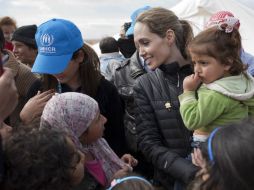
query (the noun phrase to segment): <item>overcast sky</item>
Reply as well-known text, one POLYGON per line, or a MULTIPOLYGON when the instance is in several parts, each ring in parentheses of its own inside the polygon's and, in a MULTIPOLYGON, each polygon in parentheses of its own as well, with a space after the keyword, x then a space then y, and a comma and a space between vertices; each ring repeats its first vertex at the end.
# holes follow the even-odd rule
MULTIPOLYGON (((0 17, 8 15, 16 19, 18 26, 30 24, 36 24, 38 25, 52 18, 64 18, 73 21, 80 29, 84 39, 89 39, 100 38, 107 35, 113 35, 119 32, 121 25, 125 22, 130 20, 130 16, 133 11, 138 8, 146 5, 155 6, 161 6, 169 8, 177 4, 181 0, 0 0, 1 6, 0 17)), ((248 4, 251 0, 238 0, 248 4)))
POLYGON ((130 20, 130 16, 133 11, 138 8, 147 5, 154 6, 158 6, 171 7, 176 4, 180 0, 0 0, 1 6, 0 17, 8 15, 16 19, 18 26, 30 24, 36 24, 38 25, 49 19, 54 18, 63 18, 68 19, 74 22, 80 29, 82 33, 84 39, 99 38, 108 35, 113 35, 119 32, 121 25, 125 22, 130 20))

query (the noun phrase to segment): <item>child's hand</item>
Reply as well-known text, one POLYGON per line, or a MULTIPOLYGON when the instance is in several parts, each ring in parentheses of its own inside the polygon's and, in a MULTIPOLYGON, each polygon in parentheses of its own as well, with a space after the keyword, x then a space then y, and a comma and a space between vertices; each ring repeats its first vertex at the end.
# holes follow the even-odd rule
POLYGON ((113 176, 113 179, 120 178, 124 177, 125 176, 130 172, 132 171, 131 168, 126 165, 127 166, 125 166, 121 169, 116 172, 113 176))
POLYGON ((132 167, 136 166, 138 164, 138 160, 135 159, 132 155, 128 154, 124 154, 121 158, 121 160, 125 161, 124 162, 132 167))
POLYGON ((201 82, 200 78, 196 73, 191 75, 190 75, 185 78, 183 82, 183 86, 184 92, 189 91, 195 91, 197 89, 201 82))
POLYGON ((192 162, 193 164, 203 169, 207 168, 206 167, 206 162, 203 157, 200 149, 198 148, 194 148, 194 152, 192 154, 191 152, 192 162))

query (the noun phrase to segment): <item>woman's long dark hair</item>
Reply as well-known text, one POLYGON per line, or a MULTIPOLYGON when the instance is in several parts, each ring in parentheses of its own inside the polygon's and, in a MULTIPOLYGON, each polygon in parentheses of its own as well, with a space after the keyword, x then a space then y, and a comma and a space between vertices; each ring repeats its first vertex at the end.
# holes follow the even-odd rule
MULTIPOLYGON (((97 54, 96 53, 89 45, 86 44, 85 43, 81 49, 84 54, 84 59, 80 66, 79 70, 81 83, 81 91, 86 94, 92 97, 95 97, 102 76, 100 73, 100 62, 97 54)), ((73 58, 74 60, 76 55, 77 57, 78 52, 73 54, 73 58)))

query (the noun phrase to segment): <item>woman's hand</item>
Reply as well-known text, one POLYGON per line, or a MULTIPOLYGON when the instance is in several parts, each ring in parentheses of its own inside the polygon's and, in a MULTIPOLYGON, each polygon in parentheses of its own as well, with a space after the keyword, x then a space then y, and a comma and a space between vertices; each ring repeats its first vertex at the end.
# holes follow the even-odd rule
POLYGON ((20 113, 20 117, 22 121, 24 124, 28 124, 34 120, 37 117, 41 115, 46 104, 51 97, 55 94, 55 90, 51 89, 42 93, 39 91, 38 91, 37 95, 36 95, 30 99, 29 100, 25 105, 20 113))
POLYGON ((198 87, 200 85, 201 81, 200 76, 199 78, 198 74, 195 73, 195 74, 190 75, 185 78, 183 82, 183 86, 184 92, 189 91, 195 91, 198 87))
POLYGON ((132 155, 128 154, 124 154, 121 158, 122 161, 123 159, 123 163, 124 162, 130 166, 133 167, 137 165, 138 164, 138 160, 135 159, 132 155))

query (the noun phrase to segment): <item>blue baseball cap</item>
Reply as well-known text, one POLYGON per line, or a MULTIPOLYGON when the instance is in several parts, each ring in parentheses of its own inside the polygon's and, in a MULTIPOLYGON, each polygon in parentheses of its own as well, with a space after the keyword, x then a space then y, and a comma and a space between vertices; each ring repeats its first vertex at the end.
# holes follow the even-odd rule
POLYGON ((38 49, 38 54, 36 58, 35 62, 32 68, 32 72, 37 73, 54 74, 58 74, 64 71, 72 57, 74 52, 81 48, 84 42, 83 41, 82 36, 80 31, 75 24, 67 20, 61 19, 56 19, 54 18, 44 23, 39 26, 35 35, 35 38, 38 49))
POLYGON ((130 36, 134 34, 134 28, 137 17, 142 13, 147 10, 151 9, 151 7, 149 6, 146 6, 142 7, 134 11, 131 16, 131 21, 132 19, 131 25, 128 30, 127 30, 125 35, 128 36, 130 36))

